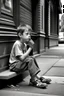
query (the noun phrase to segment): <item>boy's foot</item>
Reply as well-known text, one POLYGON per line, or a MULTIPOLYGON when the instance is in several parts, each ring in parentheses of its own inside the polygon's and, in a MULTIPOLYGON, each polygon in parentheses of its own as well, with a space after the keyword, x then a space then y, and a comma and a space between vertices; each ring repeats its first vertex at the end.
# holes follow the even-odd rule
POLYGON ((45 83, 50 84, 51 80, 52 79, 48 78, 47 79, 43 77, 40 77, 40 81, 43 83, 45 83))
POLYGON ((30 79, 30 84, 38 88, 43 88, 44 90, 47 86, 47 84, 46 83, 42 83, 39 79, 34 80, 30 79))

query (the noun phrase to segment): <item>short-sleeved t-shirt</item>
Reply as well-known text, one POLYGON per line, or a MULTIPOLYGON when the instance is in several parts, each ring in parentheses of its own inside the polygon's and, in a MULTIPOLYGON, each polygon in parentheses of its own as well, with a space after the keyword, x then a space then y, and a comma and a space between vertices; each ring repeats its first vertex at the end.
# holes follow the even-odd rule
POLYGON ((9 63, 13 64, 12 63, 19 61, 17 57, 17 56, 21 56, 25 53, 27 49, 27 45, 25 43, 21 43, 18 39, 13 45, 10 55, 9 62, 9 63))

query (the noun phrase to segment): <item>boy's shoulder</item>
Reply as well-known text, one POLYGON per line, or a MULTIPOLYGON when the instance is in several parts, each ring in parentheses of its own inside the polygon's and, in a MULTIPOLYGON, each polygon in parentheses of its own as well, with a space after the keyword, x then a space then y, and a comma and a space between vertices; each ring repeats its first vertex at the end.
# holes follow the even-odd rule
POLYGON ((19 42, 20 41, 16 40, 13 45, 19 44, 19 42))
POLYGON ((20 44, 20 41, 18 40, 16 40, 14 44, 20 44))
POLYGON ((27 44, 26 43, 22 44, 19 40, 16 40, 13 46, 19 45, 17 46, 21 47, 19 46, 25 46, 26 48, 27 44))
POLYGON ((14 48, 17 44, 18 45, 20 46, 22 44, 18 41, 20 40, 16 40, 13 45, 14 48))

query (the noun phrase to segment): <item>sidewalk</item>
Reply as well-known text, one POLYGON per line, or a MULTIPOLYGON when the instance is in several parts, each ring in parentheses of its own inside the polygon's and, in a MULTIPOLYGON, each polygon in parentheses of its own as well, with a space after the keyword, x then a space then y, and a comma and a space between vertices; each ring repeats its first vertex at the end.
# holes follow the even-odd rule
POLYGON ((19 95, 24 96, 59 96, 63 95, 64 96, 64 47, 63 43, 62 45, 60 44, 59 46, 45 50, 47 51, 43 53, 43 54, 36 58, 37 62, 38 62, 39 66, 41 69, 42 70, 41 75, 47 78, 51 78, 52 79, 51 84, 48 85, 47 89, 42 89, 36 88, 32 86, 29 86, 29 82, 30 76, 28 76, 22 81, 24 82, 21 82, 17 85, 20 85, 15 87, 16 88, 5 88, 1 90, 0 91, 0 96, 14 96, 12 95, 17 96, 21 96, 19 95))
POLYGON ((59 58, 58 62, 55 63, 50 70, 46 73, 44 77, 48 77, 46 78, 50 77, 52 80, 51 84, 52 83, 59 83, 64 84, 64 45, 62 44, 60 44, 59 47, 52 48, 46 53, 44 54, 48 54, 51 55, 51 51, 53 51, 53 56, 55 53, 55 55, 59 57, 59 58), (49 51, 50 51, 50 52, 49 53, 49 51))

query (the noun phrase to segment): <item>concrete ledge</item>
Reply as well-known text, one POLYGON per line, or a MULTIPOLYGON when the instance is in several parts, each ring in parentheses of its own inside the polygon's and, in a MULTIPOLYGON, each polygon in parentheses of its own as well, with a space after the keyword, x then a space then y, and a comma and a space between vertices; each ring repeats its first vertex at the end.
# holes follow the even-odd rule
POLYGON ((13 77, 19 75, 17 73, 13 72, 12 73, 9 69, 7 70, 6 70, 0 73, 0 79, 9 79, 13 77))
POLYGON ((21 75, 23 79, 27 76, 29 75, 29 71, 27 69, 25 72, 21 73, 12 72, 8 69, 9 70, 6 70, 0 73, 0 80, 7 80, 19 75, 21 75))

